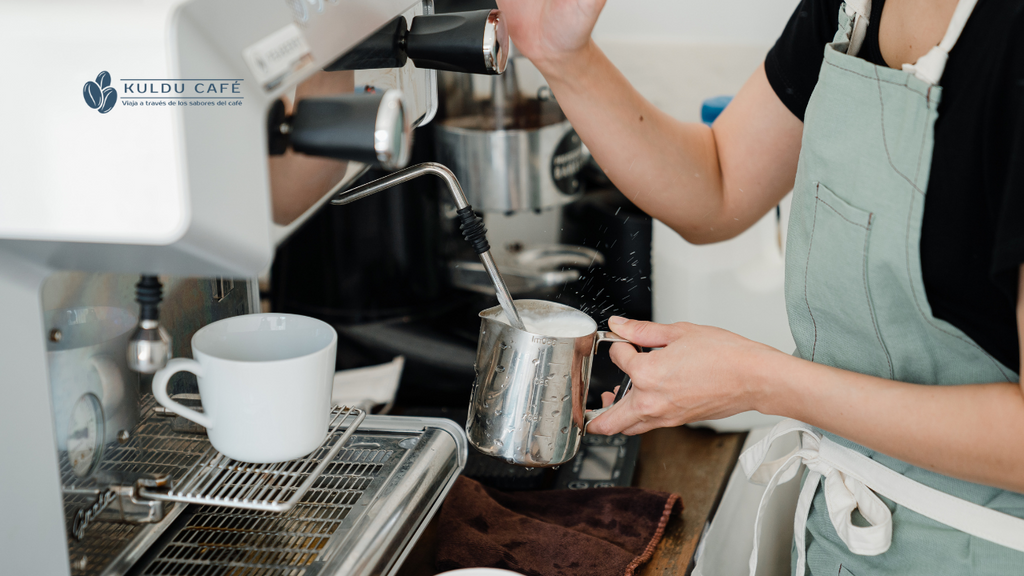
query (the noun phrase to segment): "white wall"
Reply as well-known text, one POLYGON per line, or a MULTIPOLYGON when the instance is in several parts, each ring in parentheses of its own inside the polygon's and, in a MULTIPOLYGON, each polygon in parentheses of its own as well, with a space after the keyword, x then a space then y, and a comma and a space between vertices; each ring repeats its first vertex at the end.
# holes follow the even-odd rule
MULTIPOLYGON (((794 9, 798 0, 724 0, 704 2, 669 0, 609 0, 594 33, 597 43, 642 95, 674 118, 685 121, 699 121, 702 100, 716 95, 734 95, 761 63, 794 9)), ((685 321, 718 326, 791 353, 794 347, 786 316, 783 289, 784 262, 778 245, 779 225, 773 212, 736 239, 709 246, 692 246, 659 222, 654 226, 653 265, 654 320, 661 322, 685 321)))
POLYGON ((662 42, 667 41, 701 43, 771 45, 776 39, 797 4, 797 0, 608 0, 593 35, 598 40, 637 40, 662 42))

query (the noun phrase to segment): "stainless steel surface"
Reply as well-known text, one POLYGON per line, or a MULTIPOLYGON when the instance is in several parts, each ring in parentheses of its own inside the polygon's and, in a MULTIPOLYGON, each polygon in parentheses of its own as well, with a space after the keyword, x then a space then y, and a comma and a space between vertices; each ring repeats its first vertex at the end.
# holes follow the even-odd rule
POLYGON ((51 333, 58 332, 62 335, 56 342, 52 337, 46 340, 48 367, 58 451, 71 450, 81 473, 91 472, 86 462, 77 462, 84 457, 91 457, 86 452, 93 451, 99 457, 105 444, 115 441, 119 431, 133 428, 139 419, 139 376, 129 370, 124 354, 128 339, 136 322, 136 316, 126 308, 114 306, 75 306, 48 311, 45 316, 51 333), (87 431, 82 412, 91 404, 97 407, 91 416, 96 420, 87 431))
POLYGON ((481 210, 491 212, 512 212, 541 209, 564 205, 578 198, 582 192, 577 176, 585 159, 581 142, 568 120, 530 130, 481 130, 458 126, 447 120, 436 125, 435 134, 439 162, 449 166, 468 191, 468 201, 481 210))
MULTIPOLYGON (((502 309, 495 307, 480 312, 481 326, 475 367, 476 379, 469 408, 467 434, 471 444, 485 454, 502 459, 509 463, 530 467, 545 467, 563 464, 577 453, 586 425, 585 408, 593 355, 601 342, 629 342, 611 332, 597 331, 577 338, 555 337, 519 330, 498 319, 502 309)), ((584 314, 566 305, 540 300, 518 300, 517 307, 528 317, 543 317, 556 314, 584 314)))
MULTIPOLYGON (((380 566, 395 568, 466 462, 466 435, 450 420, 368 416, 347 445, 336 455, 301 501, 284 514, 166 503, 166 518, 157 524, 137 525, 96 522, 87 530, 85 540, 77 541, 69 534, 67 540, 73 575, 114 575, 125 574, 169 528, 172 534, 144 574, 349 574, 364 576, 388 573, 380 566), (343 563, 352 549, 377 559, 372 571, 348 573, 324 570, 326 562, 343 563), (391 558, 380 551, 391 550, 391 558)), ((155 415, 153 397, 146 395, 144 417, 128 444, 108 451, 98 476, 101 480, 132 475, 136 469, 181 478, 210 446, 204 436, 174 433, 170 428, 171 419, 155 415)), ((102 486, 93 479, 82 480, 73 475, 66 458, 63 462, 65 515, 69 520, 94 501, 102 486)))
POLYGON ((390 89, 385 92, 380 103, 374 127, 374 148, 378 160, 383 168, 390 170, 404 167, 408 162, 410 156, 412 143, 411 128, 405 117, 403 102, 403 95, 400 90, 390 89))
POLYGON ((146 576, 174 574, 283 574, 294 576, 372 576, 393 574, 463 467, 466 456, 465 436, 457 426, 446 420, 370 416, 350 443, 334 460, 311 491, 292 509, 280 515, 205 506, 188 508, 183 525, 139 572, 146 576))
MULTIPOLYGON (((424 175, 436 175, 444 181, 455 204, 458 209, 471 207, 458 180, 452 172, 442 164, 429 162, 415 165, 338 194, 330 201, 334 205, 343 205, 351 203, 381 191, 424 175)), ((512 298, 489 252, 489 250, 478 255, 494 286, 498 300, 511 322, 518 327, 525 330, 523 323, 513 303, 512 298)))
POLYGON ((479 254, 479 258, 489 277, 495 289, 495 294, 501 308, 511 324, 515 327, 522 330, 526 329, 518 311, 515 306, 513 299, 498 270, 489 251, 479 254))
POLYGON ((93 488, 64 488, 64 495, 84 496, 93 498, 92 504, 78 509, 74 516, 71 526, 71 533, 79 542, 85 538, 93 522, 108 522, 128 524, 152 524, 160 522, 173 504, 141 498, 138 493, 141 488, 166 489, 170 487, 173 479, 166 473, 157 474, 117 471, 104 471, 94 477, 101 486, 93 488))
POLYGON ((323 444, 304 458, 275 464, 253 464, 236 461, 225 456, 210 446, 199 460, 166 491, 157 491, 144 488, 140 490, 141 496, 157 500, 276 512, 286 511, 295 505, 311 487, 321 472, 327 467, 365 418, 366 412, 355 408, 339 407, 334 409, 331 423, 323 444))
MULTIPOLYGON (((172 477, 179 477, 200 457, 209 445, 204 436, 174 434, 170 428, 170 419, 154 417, 153 407, 157 404, 148 394, 143 402, 142 418, 127 443, 107 450, 97 475, 101 477, 107 474, 130 473, 142 470, 154 475, 165 474, 172 477)), ((85 532, 83 541, 76 539, 69 529, 66 539, 73 575, 120 574, 144 553, 147 547, 161 535, 185 507, 162 502, 164 508, 164 519, 156 524, 138 525, 102 522, 92 523, 85 532), (84 568, 74 568, 83 558, 87 558, 84 568)), ((60 460, 64 495, 64 514, 71 529, 80 510, 90 507, 103 487, 95 478, 80 479, 74 473, 66 456, 60 460)))
POLYGON ((165 367, 170 358, 172 345, 171 338, 166 329, 154 320, 142 320, 129 340, 127 348, 127 358, 129 367, 134 371, 144 374, 152 374, 165 367))
POLYGON ((326 564, 323 574, 362 575, 390 574, 396 571, 428 519, 440 505, 442 499, 434 495, 446 493, 454 479, 447 471, 458 468, 460 455, 456 436, 434 428, 426 431, 410 445, 410 451, 396 467, 393 478, 380 478, 379 489, 373 503, 368 503, 363 514, 353 522, 347 533, 338 533, 329 544, 333 548, 322 556, 326 564))
MULTIPOLYGON (((523 249, 500 263, 503 278, 512 296, 528 293, 535 294, 559 290, 564 286, 581 278, 581 270, 588 270, 593 264, 604 265, 604 257, 600 252, 583 246, 565 245, 545 245, 523 249)), ((470 261, 452 261, 449 266, 450 277, 454 285, 464 289, 485 294, 494 294, 494 286, 481 263, 470 261)))
POLYGON ((424 175, 435 175, 443 180, 457 208, 460 209, 468 207, 469 203, 459 182, 452 171, 440 163, 427 162, 411 166, 370 182, 338 193, 330 202, 334 205, 346 205, 370 196, 376 193, 406 182, 424 175))
POLYGON ((486 23, 483 38, 483 53, 487 70, 493 74, 501 74, 505 72, 509 54, 509 37, 504 18, 499 10, 491 10, 486 23))

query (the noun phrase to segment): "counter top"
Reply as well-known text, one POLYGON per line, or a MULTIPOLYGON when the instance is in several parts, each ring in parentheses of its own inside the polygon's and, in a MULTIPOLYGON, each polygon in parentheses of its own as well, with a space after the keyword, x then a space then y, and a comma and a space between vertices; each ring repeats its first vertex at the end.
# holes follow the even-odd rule
MULTIPOLYGON (((741 450, 745 434, 719 434, 709 430, 679 427, 654 430, 643 435, 638 463, 633 481, 634 486, 680 494, 684 504, 683 514, 675 517, 669 522, 662 540, 651 560, 640 569, 639 576, 686 575, 690 572, 693 555, 705 525, 714 511, 741 450)), ((438 536, 433 522, 427 527, 396 576, 432 576, 437 573, 433 568, 434 553, 438 536)))

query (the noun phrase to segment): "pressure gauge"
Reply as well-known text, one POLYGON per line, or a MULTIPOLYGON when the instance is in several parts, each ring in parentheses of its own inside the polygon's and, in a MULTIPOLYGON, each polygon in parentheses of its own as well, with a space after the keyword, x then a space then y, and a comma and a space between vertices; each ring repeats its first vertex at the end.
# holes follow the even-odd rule
POLYGON ((89 392, 78 399, 73 409, 68 427, 67 448, 68 456, 74 473, 79 477, 85 477, 92 473, 100 460, 102 454, 104 433, 104 420, 102 406, 97 397, 89 392))

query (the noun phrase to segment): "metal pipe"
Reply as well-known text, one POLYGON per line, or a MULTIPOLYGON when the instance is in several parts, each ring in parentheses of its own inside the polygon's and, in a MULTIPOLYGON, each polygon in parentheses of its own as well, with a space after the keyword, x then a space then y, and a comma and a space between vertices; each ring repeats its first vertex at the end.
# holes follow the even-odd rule
MULTIPOLYGON (((363 199, 381 191, 406 182, 424 175, 435 175, 443 180, 457 208, 463 210, 471 207, 462 188, 453 172, 442 164, 430 162, 415 165, 395 172, 381 178, 337 194, 331 201, 331 205, 345 205, 363 199)), ((478 253, 484 267, 494 284, 497 298, 511 325, 526 332, 525 326, 513 302, 512 296, 498 270, 488 249, 478 253)))
POLYGON ((469 203, 465 194, 454 173, 444 165, 432 162, 422 163, 397 171, 378 179, 351 189, 338 193, 330 202, 334 205, 345 205, 362 199, 381 191, 406 182, 424 175, 435 175, 444 181, 458 209, 468 208, 469 203))

